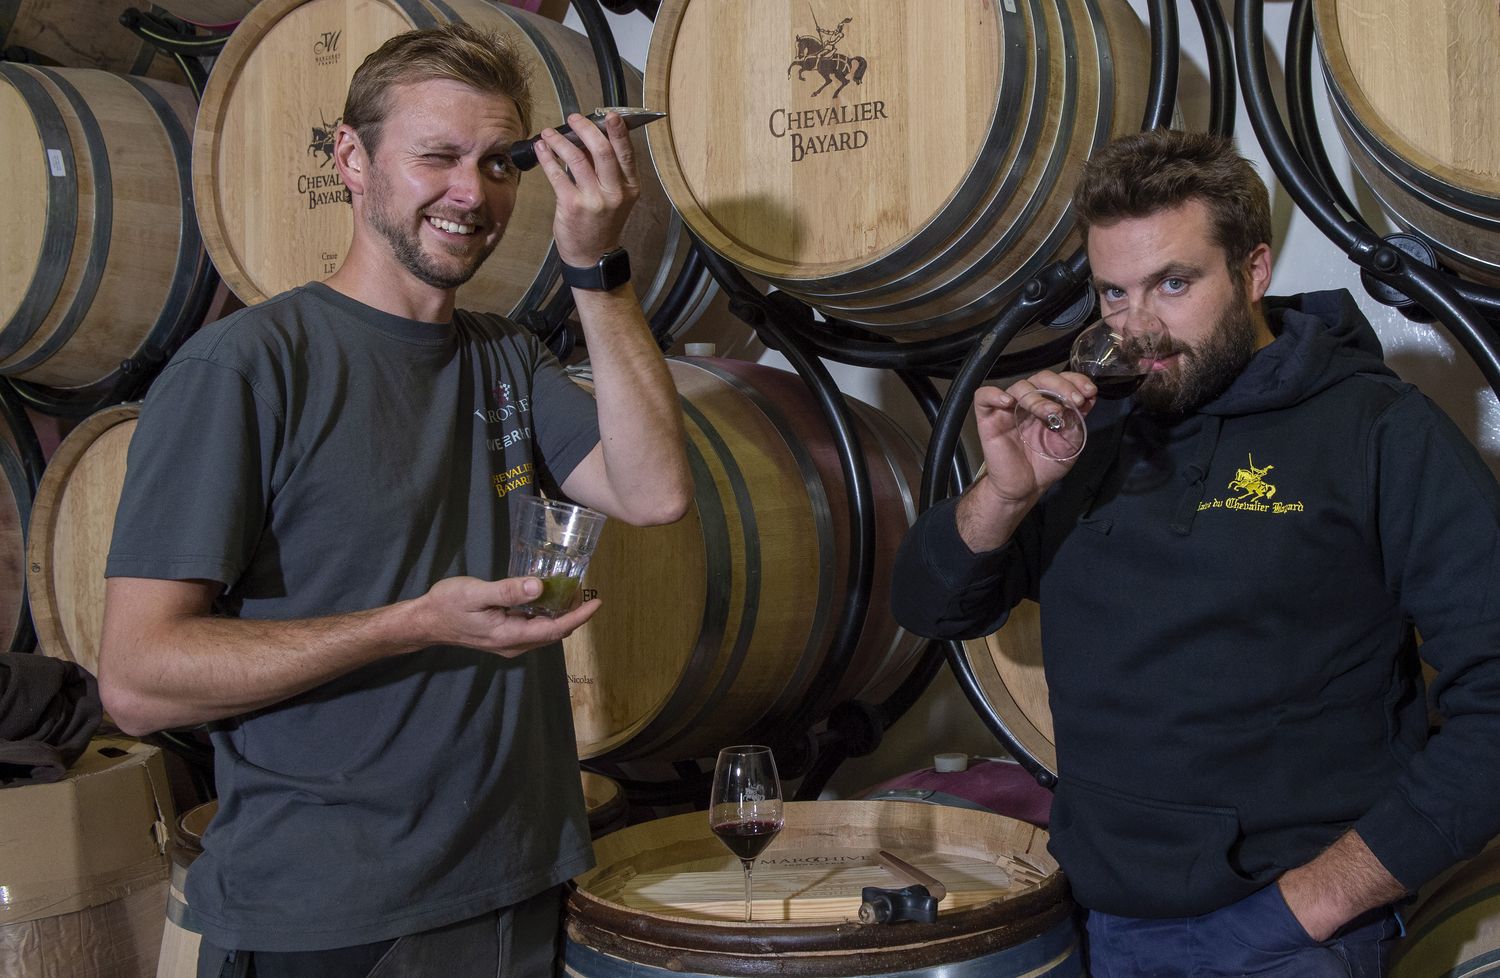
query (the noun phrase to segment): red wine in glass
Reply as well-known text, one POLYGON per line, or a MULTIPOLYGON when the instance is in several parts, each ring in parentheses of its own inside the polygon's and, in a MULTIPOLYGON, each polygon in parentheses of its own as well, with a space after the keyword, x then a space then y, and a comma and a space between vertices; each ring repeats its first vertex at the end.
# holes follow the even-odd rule
POLYGON ((783 826, 782 792, 773 754, 767 746, 744 745, 722 749, 718 754, 711 793, 709 814, 710 828, 741 862, 745 876, 745 922, 752 920, 752 876, 754 862, 783 826))
POLYGON ((1071 349, 1070 368, 1089 377, 1103 399, 1122 399, 1135 393, 1150 375, 1154 361, 1170 349, 1170 339, 1164 326, 1156 316, 1143 308, 1129 307, 1109 312, 1078 334, 1071 349))
POLYGON ((1138 390, 1149 376, 1149 370, 1131 374, 1114 374, 1105 372, 1103 366, 1091 361, 1075 363, 1075 369, 1089 377, 1094 383, 1100 398, 1108 400, 1123 399, 1132 395, 1138 390))
POLYGON ((712 826, 713 833, 738 857, 743 860, 755 860, 781 829, 781 822, 768 819, 746 819, 747 820, 721 822, 712 826))

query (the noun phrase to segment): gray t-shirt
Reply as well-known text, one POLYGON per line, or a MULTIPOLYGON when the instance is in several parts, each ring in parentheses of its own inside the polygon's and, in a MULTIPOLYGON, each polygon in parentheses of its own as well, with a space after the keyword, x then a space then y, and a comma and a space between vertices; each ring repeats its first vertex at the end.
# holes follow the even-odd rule
MULTIPOLYGON (((421 595, 440 578, 507 576, 509 503, 541 487, 554 490, 599 441, 595 405, 532 335, 497 317, 458 312, 451 324, 422 323, 391 316, 312 283, 216 323, 195 334, 153 383, 134 436, 106 574, 161 579, 209 579, 227 585, 215 612, 250 619, 296 619, 366 609, 421 595)), ((370 942, 449 923, 517 901, 589 868, 592 856, 581 792, 562 648, 555 644, 512 659, 462 648, 434 647, 372 664, 278 705, 218 724, 213 734, 220 808, 189 877, 186 895, 207 939, 220 947, 268 950, 312 950, 370 942)))

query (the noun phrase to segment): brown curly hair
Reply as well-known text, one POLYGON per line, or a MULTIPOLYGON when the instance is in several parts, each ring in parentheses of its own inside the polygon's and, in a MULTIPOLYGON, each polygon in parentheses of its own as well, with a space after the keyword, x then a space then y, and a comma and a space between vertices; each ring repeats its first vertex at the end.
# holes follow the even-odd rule
POLYGON ((1271 244, 1272 230, 1268 189, 1249 161, 1239 155, 1232 140, 1208 133, 1161 129, 1116 138, 1088 161, 1074 193, 1073 208, 1081 230, 1086 236, 1089 226, 1110 224, 1125 218, 1141 218, 1198 199, 1210 211, 1215 242, 1222 248, 1231 267, 1239 265, 1259 244, 1271 244))

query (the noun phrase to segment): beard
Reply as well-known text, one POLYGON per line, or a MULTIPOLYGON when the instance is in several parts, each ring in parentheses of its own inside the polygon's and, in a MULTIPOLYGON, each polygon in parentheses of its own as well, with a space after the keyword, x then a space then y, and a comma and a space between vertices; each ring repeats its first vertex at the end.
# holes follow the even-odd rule
POLYGON ((1152 373, 1136 393, 1137 402, 1149 412, 1164 414, 1186 414, 1201 408, 1224 392, 1242 371, 1256 351, 1257 333, 1245 284, 1240 282, 1210 336, 1196 345, 1173 343, 1170 352, 1178 354, 1178 362, 1169 369, 1152 373))
MULTIPOLYGON (((435 288, 447 290, 455 289, 469 281, 493 251, 498 239, 476 252, 459 251, 451 252, 446 261, 424 250, 419 231, 410 227, 386 205, 390 197, 383 180, 377 176, 366 195, 370 226, 387 241, 396 260, 421 282, 435 288)), ((470 214, 443 218, 457 223, 481 225, 476 215, 470 214)))

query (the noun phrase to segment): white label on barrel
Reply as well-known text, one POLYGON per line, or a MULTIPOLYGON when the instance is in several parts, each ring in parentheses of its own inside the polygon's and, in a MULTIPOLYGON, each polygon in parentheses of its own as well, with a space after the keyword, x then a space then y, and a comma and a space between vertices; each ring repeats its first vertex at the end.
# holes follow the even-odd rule
POLYGON ((1014 0, 1004 0, 1004 5, 1007 12, 1013 14, 1017 12, 1017 9, 1014 0))
POLYGON ((48 148, 47 153, 51 174, 54 177, 60 178, 66 176, 66 168, 63 155, 58 149, 48 148))

